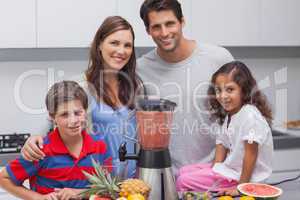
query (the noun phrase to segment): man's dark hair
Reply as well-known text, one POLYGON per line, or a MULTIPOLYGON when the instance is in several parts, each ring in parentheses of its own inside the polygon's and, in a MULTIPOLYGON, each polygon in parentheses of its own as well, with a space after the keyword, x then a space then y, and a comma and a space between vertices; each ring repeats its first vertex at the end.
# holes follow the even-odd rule
POLYGON ((165 10, 171 10, 179 21, 182 22, 183 16, 181 5, 177 0, 145 0, 140 9, 140 16, 143 21, 145 26, 148 31, 149 27, 149 20, 148 15, 151 11, 155 11, 157 12, 165 10))

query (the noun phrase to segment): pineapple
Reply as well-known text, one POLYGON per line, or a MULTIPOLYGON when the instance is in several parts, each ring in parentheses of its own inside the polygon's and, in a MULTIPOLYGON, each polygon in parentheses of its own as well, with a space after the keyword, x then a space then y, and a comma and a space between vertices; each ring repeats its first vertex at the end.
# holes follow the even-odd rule
POLYGON ((120 191, 120 190, 119 186, 120 182, 116 177, 111 177, 110 173, 105 169, 97 162, 93 159, 92 160, 93 166, 95 170, 96 174, 93 175, 83 171, 83 173, 87 178, 90 183, 90 188, 81 193, 83 197, 92 195, 96 194, 96 195, 108 197, 113 199, 117 198, 120 191))
POLYGON ((140 194, 144 196, 146 199, 148 196, 150 191, 150 187, 143 181, 139 179, 128 179, 124 181, 120 184, 120 196, 124 197, 128 197, 129 195, 136 194, 140 194))
POLYGON ((146 200, 148 196, 150 191, 150 187, 143 181, 138 179, 128 179, 122 182, 116 177, 112 177, 108 171, 106 169, 102 168, 100 164, 94 160, 92 160, 93 166, 95 170, 96 174, 90 174, 84 171, 83 170, 84 175, 88 178, 88 180, 90 183, 90 188, 84 191, 84 192, 80 194, 84 197, 96 194, 96 195, 108 197, 114 200, 118 198, 119 197, 128 197, 129 195, 136 194, 140 194, 144 196, 146 200))

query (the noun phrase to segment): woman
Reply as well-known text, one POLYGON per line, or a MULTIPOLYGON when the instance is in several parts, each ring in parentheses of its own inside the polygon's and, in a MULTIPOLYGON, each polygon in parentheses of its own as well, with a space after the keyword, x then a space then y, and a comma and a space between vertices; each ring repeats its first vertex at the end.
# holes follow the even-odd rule
MULTIPOLYGON (((90 49, 89 67, 85 72, 86 84, 86 88, 89 95, 89 129, 92 134, 101 134, 106 142, 113 158, 114 172, 119 174, 122 170, 123 164, 119 162, 118 149, 121 143, 127 141, 128 151, 133 152, 134 148, 134 141, 136 137, 136 121, 133 112, 135 96, 138 94, 138 87, 142 85, 135 72, 136 66, 136 60, 134 48, 134 33, 130 24, 124 18, 117 16, 113 16, 105 19, 97 31, 90 49)), ((27 141, 22 150, 22 154, 26 160, 31 160, 41 159, 44 156, 38 147, 42 145, 42 136, 32 136, 27 141)), ((133 177, 135 173, 135 161, 128 161, 128 172, 127 177, 133 177)))

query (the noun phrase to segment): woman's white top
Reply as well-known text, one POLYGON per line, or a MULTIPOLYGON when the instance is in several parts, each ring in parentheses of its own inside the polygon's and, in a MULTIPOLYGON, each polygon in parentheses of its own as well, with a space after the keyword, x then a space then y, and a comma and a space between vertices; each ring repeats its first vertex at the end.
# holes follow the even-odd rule
POLYGON ((271 175, 272 171, 273 144, 272 133, 270 128, 266 120, 261 113, 256 107, 252 105, 246 104, 241 108, 239 112, 231 116, 231 120, 227 128, 228 120, 228 116, 226 116, 225 120, 222 126, 221 131, 217 136, 216 144, 221 144, 229 150, 226 158, 224 162, 220 163, 216 163, 213 167, 213 171, 214 171, 226 177, 239 181, 242 170, 243 160, 245 151, 244 146, 245 141, 251 144, 251 143, 255 142, 259 145, 258 148, 258 153, 256 162, 251 178, 250 182, 261 182, 268 178, 271 175))

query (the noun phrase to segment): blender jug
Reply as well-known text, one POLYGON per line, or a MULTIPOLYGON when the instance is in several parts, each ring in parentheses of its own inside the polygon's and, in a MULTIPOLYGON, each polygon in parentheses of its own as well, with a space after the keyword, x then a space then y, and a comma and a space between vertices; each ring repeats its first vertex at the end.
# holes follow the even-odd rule
POLYGON ((149 200, 178 200, 178 196, 175 185, 175 180, 172 171, 172 167, 170 153, 168 147, 170 139, 170 134, 172 122, 173 112, 176 106, 176 103, 163 99, 140 99, 136 107, 137 132, 138 142, 140 147, 138 154, 127 154, 126 143, 122 144, 119 149, 119 155, 120 161, 124 161, 128 159, 137 159, 137 174, 138 178, 144 180, 151 187, 151 191, 149 195, 149 200))
POLYGON ((136 111, 136 115, 138 132, 138 140, 141 148, 145 150, 164 149, 168 147, 170 139, 170 130, 172 123, 173 111, 176 105, 176 104, 170 101, 162 99, 154 100, 143 99, 138 102, 138 106, 136 111))

